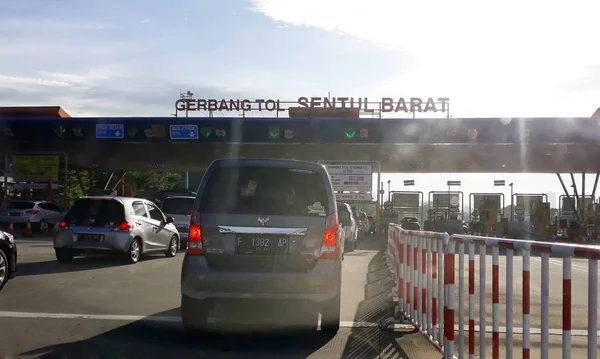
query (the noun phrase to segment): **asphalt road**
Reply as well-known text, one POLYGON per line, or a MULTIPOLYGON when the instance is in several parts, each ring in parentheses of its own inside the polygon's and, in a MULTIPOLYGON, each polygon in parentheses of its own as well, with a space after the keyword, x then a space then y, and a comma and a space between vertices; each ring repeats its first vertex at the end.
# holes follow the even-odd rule
POLYGON ((380 250, 385 248, 385 242, 377 238, 366 238, 355 252, 346 254, 343 270, 341 329, 336 336, 318 332, 316 323, 305 323, 308 327, 293 327, 289 319, 299 319, 292 307, 264 321, 253 316, 253 308, 217 313, 215 323, 223 331, 192 338, 184 332, 179 319, 179 276, 183 254, 169 259, 159 255, 147 258, 134 265, 125 264, 121 259, 101 257, 78 258, 71 264, 58 263, 55 259, 51 242, 47 240, 18 240, 19 256, 18 276, 8 283, 0 295, 0 357, 84 358, 88 357, 101 358, 129 357, 224 358, 250 357, 281 358, 422 358, 439 357, 434 348, 419 334, 408 328, 395 332, 381 330, 377 324, 392 314, 391 281, 380 250))
MULTIPOLYGON (((573 358, 586 357, 588 312, 588 265, 587 260, 579 259, 572 259, 572 339, 571 352, 573 358)), ((561 358, 562 328, 562 258, 550 258, 549 269, 550 282, 549 291, 549 313, 550 351, 549 358, 561 358)), ((541 256, 530 256, 530 295, 531 357, 539 357, 541 317, 541 256)), ((513 344, 515 357, 521 357, 522 335, 522 257, 515 255, 513 262, 513 304, 512 313, 514 340, 513 344)), ((501 345, 500 352, 500 357, 504 357, 506 318, 507 309, 506 280, 506 256, 499 256, 499 320, 501 345)), ((492 306, 492 258, 489 254, 486 258, 486 269, 485 306, 488 356, 491 356, 492 306)), ((476 329, 479 330, 479 287, 480 269, 479 256, 475 256, 475 319, 476 329)), ((464 287, 464 325, 468 326, 468 256, 465 256, 464 287)), ((455 307, 457 330, 458 328, 458 307, 461 303, 458 299, 458 282, 459 270, 457 257, 456 262, 456 284, 455 307)), ((465 327, 465 352, 468 348, 467 341, 467 330, 465 327)), ((476 348, 478 353, 478 345, 479 333, 476 333, 476 348)), ((455 337, 458 345, 458 331, 455 337)))

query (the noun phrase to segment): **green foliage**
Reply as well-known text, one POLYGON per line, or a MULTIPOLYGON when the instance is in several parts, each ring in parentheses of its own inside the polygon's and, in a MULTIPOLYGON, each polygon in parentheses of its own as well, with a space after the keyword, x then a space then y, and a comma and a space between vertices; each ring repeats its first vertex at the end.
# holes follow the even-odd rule
MULTIPOLYGON (((141 196, 151 191, 157 191, 174 188, 181 185, 183 180, 180 172, 154 172, 132 171, 125 174, 125 182, 132 188, 134 196, 141 196)), ((69 170, 68 182, 69 190, 67 194, 68 200, 72 201, 81 196, 93 194, 95 195, 108 193, 103 191, 105 186, 111 175, 111 172, 96 170, 69 170)), ((116 185, 122 173, 115 173, 112 178, 108 187, 110 192, 116 185)))

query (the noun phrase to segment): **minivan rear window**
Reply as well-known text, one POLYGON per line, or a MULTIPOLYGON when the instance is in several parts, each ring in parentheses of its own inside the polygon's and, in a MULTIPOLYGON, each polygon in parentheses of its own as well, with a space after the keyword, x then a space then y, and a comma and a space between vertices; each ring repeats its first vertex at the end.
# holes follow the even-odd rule
POLYGON ((204 213, 235 214, 283 215, 290 216, 316 216, 330 212, 327 187, 328 181, 319 173, 308 171, 295 171, 294 169, 257 166, 242 166, 238 167, 220 167, 213 170, 202 193, 199 210, 204 213))
POLYGON ((71 225, 98 227, 102 227, 110 225, 118 225, 124 221, 125 217, 123 204, 118 201, 109 199, 79 199, 72 206, 67 213, 64 220, 71 225))

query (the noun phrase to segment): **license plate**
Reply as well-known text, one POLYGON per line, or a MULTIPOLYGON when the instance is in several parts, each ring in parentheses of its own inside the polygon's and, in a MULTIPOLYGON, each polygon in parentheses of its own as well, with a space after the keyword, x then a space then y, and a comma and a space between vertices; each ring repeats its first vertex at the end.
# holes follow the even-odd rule
POLYGON ((289 238, 285 236, 278 236, 250 235, 248 236, 237 236, 236 241, 236 253, 241 254, 253 254, 276 255, 288 254, 289 242, 289 238))
POLYGON ((104 235, 92 234, 84 234, 79 236, 78 238, 80 242, 103 242, 104 238, 104 235))

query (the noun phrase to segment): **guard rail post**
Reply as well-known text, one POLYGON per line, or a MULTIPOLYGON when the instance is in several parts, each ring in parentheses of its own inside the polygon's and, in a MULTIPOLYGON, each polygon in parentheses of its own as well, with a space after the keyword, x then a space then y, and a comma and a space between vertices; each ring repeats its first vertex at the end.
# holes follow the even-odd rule
POLYGON ((455 273, 455 242, 452 240, 448 240, 447 249, 444 260, 444 343, 443 352, 444 358, 453 358, 454 342, 454 295, 455 273))

